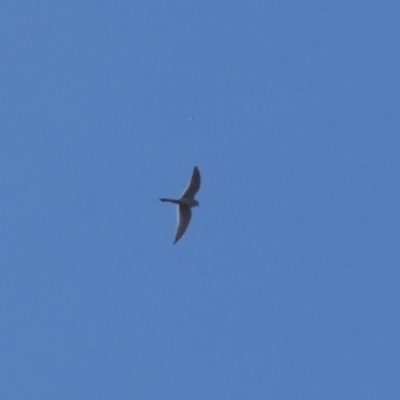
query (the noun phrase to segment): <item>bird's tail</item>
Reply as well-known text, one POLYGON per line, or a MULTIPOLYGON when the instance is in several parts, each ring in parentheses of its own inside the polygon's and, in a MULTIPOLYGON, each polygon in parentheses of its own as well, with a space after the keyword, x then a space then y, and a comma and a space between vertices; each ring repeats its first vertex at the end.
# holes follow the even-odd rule
POLYGON ((160 201, 165 202, 171 202, 169 203, 179 204, 179 201, 174 199, 162 198, 160 198, 160 201))

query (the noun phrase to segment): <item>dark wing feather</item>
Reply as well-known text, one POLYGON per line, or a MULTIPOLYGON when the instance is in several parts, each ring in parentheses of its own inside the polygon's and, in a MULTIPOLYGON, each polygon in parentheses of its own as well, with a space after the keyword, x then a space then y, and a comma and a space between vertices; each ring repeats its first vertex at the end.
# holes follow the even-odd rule
POLYGON ((191 211, 190 207, 180 205, 178 208, 178 224, 174 241, 173 245, 174 244, 182 237, 186 230, 190 222, 191 218, 191 211))
POLYGON ((184 191, 181 197, 192 198, 193 198, 200 188, 201 180, 200 172, 197 166, 195 166, 189 183, 187 187, 184 191))

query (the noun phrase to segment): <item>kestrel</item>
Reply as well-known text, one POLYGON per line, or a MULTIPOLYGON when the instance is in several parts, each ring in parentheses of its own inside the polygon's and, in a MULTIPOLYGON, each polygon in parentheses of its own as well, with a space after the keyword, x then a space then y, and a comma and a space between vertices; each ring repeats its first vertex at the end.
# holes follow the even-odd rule
POLYGON ((195 166, 189 183, 179 199, 160 198, 160 200, 164 202, 170 202, 178 205, 178 223, 174 241, 173 244, 177 243, 179 239, 183 236, 188 226, 191 219, 192 214, 191 209, 193 207, 199 206, 199 202, 194 198, 200 187, 201 181, 200 173, 198 168, 199 167, 195 166))

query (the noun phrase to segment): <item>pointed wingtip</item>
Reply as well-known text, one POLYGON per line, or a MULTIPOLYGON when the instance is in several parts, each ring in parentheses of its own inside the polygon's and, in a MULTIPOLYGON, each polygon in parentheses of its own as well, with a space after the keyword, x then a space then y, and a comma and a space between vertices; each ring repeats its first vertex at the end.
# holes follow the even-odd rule
POLYGON ((180 237, 176 237, 174 240, 173 245, 174 245, 182 238, 180 237))
POLYGON ((199 176, 200 176, 200 171, 197 165, 195 165, 193 170, 193 174, 195 174, 199 176))

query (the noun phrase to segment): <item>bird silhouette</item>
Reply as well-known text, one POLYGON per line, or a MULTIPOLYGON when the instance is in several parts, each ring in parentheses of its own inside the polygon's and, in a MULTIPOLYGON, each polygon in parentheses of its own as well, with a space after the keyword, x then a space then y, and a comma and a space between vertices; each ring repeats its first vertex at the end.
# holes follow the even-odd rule
POLYGON ((199 206, 199 202, 195 200, 195 196, 199 189, 200 188, 201 180, 200 172, 197 166, 195 166, 190 180, 188 185, 184 191, 179 199, 161 198, 160 201, 173 203, 178 205, 178 222, 175 237, 173 244, 176 244, 185 232, 190 222, 192 214, 191 209, 193 207, 199 206))

